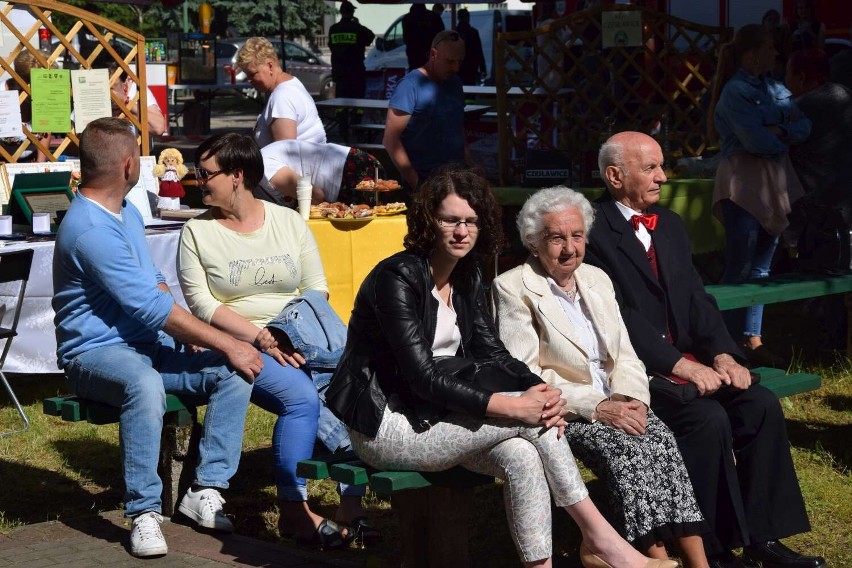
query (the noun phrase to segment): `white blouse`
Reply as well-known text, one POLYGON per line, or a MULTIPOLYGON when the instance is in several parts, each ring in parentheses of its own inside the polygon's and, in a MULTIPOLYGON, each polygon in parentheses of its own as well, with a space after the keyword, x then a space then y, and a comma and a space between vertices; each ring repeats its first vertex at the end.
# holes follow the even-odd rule
POLYGON ((593 388, 608 398, 611 394, 608 385, 607 376, 604 365, 608 355, 606 347, 591 318, 578 290, 573 302, 569 297, 556 283, 552 278, 548 277, 547 280, 551 290, 565 313, 573 325, 575 333, 589 357, 589 369, 593 388))
MULTIPOLYGON (((433 356, 455 356, 461 343, 461 336, 457 321, 457 314, 450 306, 441 299, 436 286, 431 290, 432 294, 438 301, 437 323, 435 335, 432 346, 432 352, 433 356)), ((452 297, 452 291, 449 296, 452 297)))

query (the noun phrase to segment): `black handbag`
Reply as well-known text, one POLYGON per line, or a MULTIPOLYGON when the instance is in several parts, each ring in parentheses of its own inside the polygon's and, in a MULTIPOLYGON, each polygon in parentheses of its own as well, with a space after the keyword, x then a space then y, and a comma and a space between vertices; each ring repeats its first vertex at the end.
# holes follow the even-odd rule
POLYGON ((658 374, 652 374, 649 383, 649 388, 652 400, 656 397, 664 399, 670 403, 681 404, 686 404, 698 397, 699 393, 697 388, 693 383, 679 384, 675 383, 666 377, 658 374))
POLYGON ((434 357, 436 366, 441 372, 453 376, 457 381, 469 383, 491 393, 504 392, 512 392, 524 390, 520 376, 499 362, 473 359, 455 356, 434 357))

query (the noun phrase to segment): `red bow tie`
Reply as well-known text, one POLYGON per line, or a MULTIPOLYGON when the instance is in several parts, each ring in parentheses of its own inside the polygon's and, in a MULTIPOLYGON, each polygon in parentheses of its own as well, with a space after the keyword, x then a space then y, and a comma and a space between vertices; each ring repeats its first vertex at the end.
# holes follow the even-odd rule
POLYGON ((640 215, 634 215, 631 217, 631 221, 635 230, 638 230, 640 223, 645 226, 648 231, 653 231, 657 224, 658 214, 642 214, 640 215))

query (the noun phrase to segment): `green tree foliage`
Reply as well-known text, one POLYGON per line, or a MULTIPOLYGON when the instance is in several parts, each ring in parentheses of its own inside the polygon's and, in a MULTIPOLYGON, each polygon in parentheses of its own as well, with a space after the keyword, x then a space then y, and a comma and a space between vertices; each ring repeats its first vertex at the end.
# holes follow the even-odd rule
MULTIPOLYGON (((147 36, 156 37, 161 28, 161 22, 154 17, 154 11, 153 7, 132 5, 117 3, 94 3, 83 0, 65 0, 67 4, 87 10, 147 36)), ((75 23, 76 19, 60 12, 55 12, 52 17, 53 21, 61 31, 65 32, 75 23)))
MULTIPOLYGON (((283 29, 285 36, 290 38, 302 36, 312 39, 320 30, 322 16, 333 11, 321 0, 280 0, 282 20, 279 20, 279 0, 207 0, 214 8, 215 21, 221 18, 236 29, 239 36, 279 36, 279 21, 283 21, 283 29)), ((92 3, 85 0, 67 0, 68 4, 86 9, 150 37, 161 37, 170 31, 183 31, 184 6, 167 8, 156 2, 149 6, 137 6, 115 3, 92 3)), ((199 31, 198 7, 202 0, 186 0, 186 8, 190 32, 199 31)), ((62 31, 68 30, 75 20, 64 15, 56 14, 54 20, 62 31)))

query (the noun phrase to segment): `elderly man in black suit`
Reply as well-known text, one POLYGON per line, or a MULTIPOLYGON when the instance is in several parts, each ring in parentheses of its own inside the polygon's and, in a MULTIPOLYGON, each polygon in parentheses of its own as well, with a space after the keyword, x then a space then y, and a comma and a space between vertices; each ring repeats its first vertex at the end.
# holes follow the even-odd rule
POLYGON ((752 383, 749 371, 741 365, 745 358, 726 329, 715 301, 704 290, 703 284, 692 263, 689 240, 682 220, 674 213, 658 205, 661 184, 666 181, 661 148, 653 138, 639 132, 622 132, 611 137, 600 149, 599 167, 609 193, 596 202, 596 220, 589 234, 586 261, 605 270, 614 283, 619 303, 632 343, 651 376, 651 408, 674 432, 692 481, 699 505, 714 533, 703 535, 711 567, 761 566, 765 568, 826 566, 822 557, 802 555, 785 547, 778 539, 811 530, 792 461, 782 410, 773 392, 752 383), (730 549, 745 546, 742 561, 734 556, 730 549))

